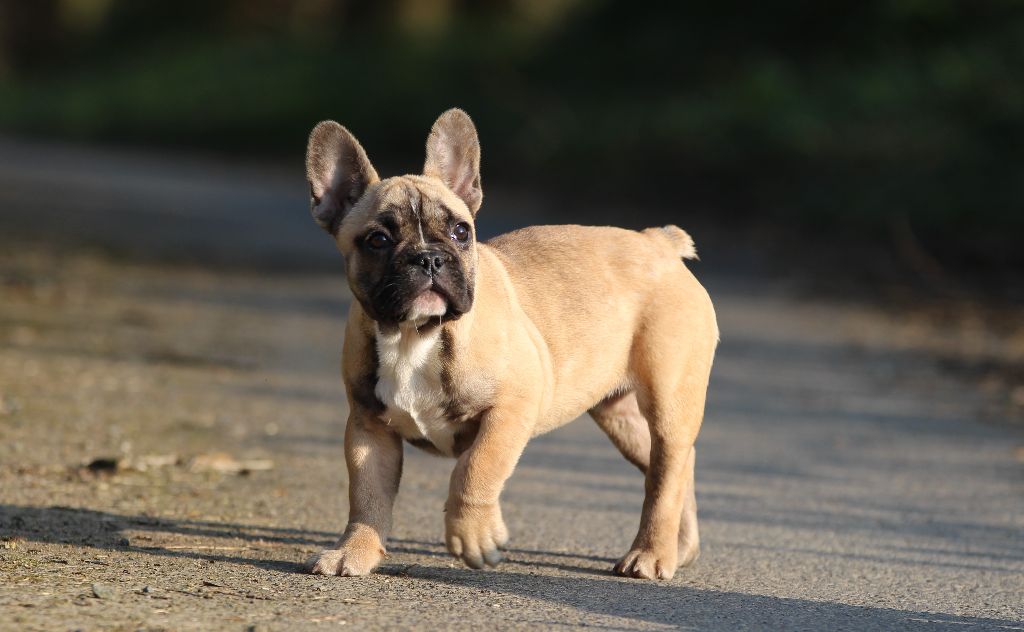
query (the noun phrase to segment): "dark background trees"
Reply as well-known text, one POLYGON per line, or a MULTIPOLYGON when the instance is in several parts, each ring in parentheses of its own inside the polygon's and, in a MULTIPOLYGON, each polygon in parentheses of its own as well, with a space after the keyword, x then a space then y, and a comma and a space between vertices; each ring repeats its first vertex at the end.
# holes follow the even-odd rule
POLYGON ((311 124, 329 116, 351 126, 379 161, 404 171, 418 168, 418 140, 437 112, 456 104, 472 113, 485 139, 486 177, 561 190, 584 198, 672 203, 745 221, 783 221, 796 230, 856 236, 909 235, 943 265, 1005 268, 1024 264, 1019 243, 1024 225, 1024 6, 1012 1, 894 0, 825 3, 794 0, 784 2, 650 3, 568 0, 415 1, 261 0, 135 2, 128 0, 8 1, 0 6, 0 132, 93 142, 198 148, 243 156, 298 158, 311 124))

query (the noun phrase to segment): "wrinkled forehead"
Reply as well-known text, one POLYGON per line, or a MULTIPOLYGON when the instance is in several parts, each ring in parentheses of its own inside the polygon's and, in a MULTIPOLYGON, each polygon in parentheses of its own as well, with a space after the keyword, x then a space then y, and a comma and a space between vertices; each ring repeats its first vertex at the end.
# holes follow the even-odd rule
POLYGON ((472 221, 472 217, 464 202, 438 180, 430 177, 409 175, 385 179, 373 186, 345 220, 340 232, 345 233, 357 231, 371 223, 380 223, 393 232, 404 233, 409 230, 416 231, 422 230, 446 235, 452 224, 459 221, 472 221))

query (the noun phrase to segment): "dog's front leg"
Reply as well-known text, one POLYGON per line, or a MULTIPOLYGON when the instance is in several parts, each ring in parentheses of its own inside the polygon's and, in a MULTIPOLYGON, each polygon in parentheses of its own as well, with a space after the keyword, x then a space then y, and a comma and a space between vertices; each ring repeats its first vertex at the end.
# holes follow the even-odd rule
POLYGON ((315 574, 350 576, 366 575, 376 567, 386 552, 385 543, 391 527, 393 503, 398 490, 402 467, 403 450, 400 437, 375 420, 366 418, 354 411, 349 418, 345 433, 345 454, 349 477, 349 520, 346 530, 335 548, 323 551, 308 562, 309 570, 315 574))
POLYGON ((503 409, 495 408, 485 415, 473 444, 459 458, 451 477, 449 494, 445 509, 446 543, 449 552, 472 568, 482 568, 485 563, 493 567, 502 559, 499 549, 507 543, 508 533, 501 514, 499 498, 506 481, 511 475, 531 433, 527 414, 520 407, 503 409))

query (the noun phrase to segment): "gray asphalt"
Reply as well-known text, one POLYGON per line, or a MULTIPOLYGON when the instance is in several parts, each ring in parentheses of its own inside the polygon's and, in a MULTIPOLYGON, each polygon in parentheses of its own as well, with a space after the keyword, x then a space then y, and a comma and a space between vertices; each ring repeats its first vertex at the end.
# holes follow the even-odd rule
MULTIPOLYGON (((378 574, 367 578, 320 578, 299 573, 298 562, 335 537, 346 511, 341 443, 345 407, 337 369, 347 294, 337 255, 308 217, 301 173, 201 158, 67 148, 3 141, 0 149, 0 481, 0 628, 290 629, 311 627, 554 628, 769 630, 1024 629, 1024 435, 995 416, 991 395, 936 369, 933 352, 957 345, 946 333, 868 305, 816 299, 759 272, 720 274, 709 251, 695 269, 717 302, 722 338, 698 449, 697 484, 704 554, 669 582, 643 582, 611 576, 611 565, 628 548, 638 522, 644 482, 586 417, 531 443, 503 497, 511 538, 508 560, 493 571, 473 571, 454 565, 442 548, 442 509, 451 463, 408 448, 390 555, 378 574), (242 474, 200 472, 193 457, 215 451, 272 461, 273 469, 242 474), (133 459, 171 453, 178 464, 96 473, 78 467, 99 455, 133 459)), ((485 233, 544 218, 543 206, 501 191, 489 195, 481 216, 495 209, 485 233)))

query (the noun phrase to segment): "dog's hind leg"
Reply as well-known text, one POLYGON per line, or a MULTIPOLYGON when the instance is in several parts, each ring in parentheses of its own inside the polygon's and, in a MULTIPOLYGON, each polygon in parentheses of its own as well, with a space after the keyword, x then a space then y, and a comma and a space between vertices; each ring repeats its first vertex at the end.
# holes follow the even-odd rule
POLYGON ((592 408, 589 413, 600 428, 604 431, 626 459, 640 469, 643 474, 647 471, 650 459, 651 441, 648 423, 639 410, 635 394, 631 391, 624 393, 610 396, 592 408))
MULTIPOLYGON (((629 392, 608 397, 588 412, 626 459, 635 465, 646 475, 650 463, 651 449, 651 436, 648 421, 640 411, 635 393, 629 392)), ((694 479, 695 448, 691 448, 683 476, 684 489, 683 504, 680 517, 680 528, 678 542, 678 566, 687 566, 699 557, 700 549, 694 479)))
POLYGON ((652 300, 638 329, 631 352, 628 379, 635 392, 636 406, 649 428, 650 451, 645 476, 645 495, 639 530, 630 550, 614 568, 618 574, 640 578, 671 579, 679 563, 693 561, 698 547, 693 482, 695 457, 694 444, 702 423, 712 362, 718 338, 713 309, 705 292, 682 275, 677 286, 670 277, 652 300), (690 335, 680 338, 680 331, 689 331, 690 335))

